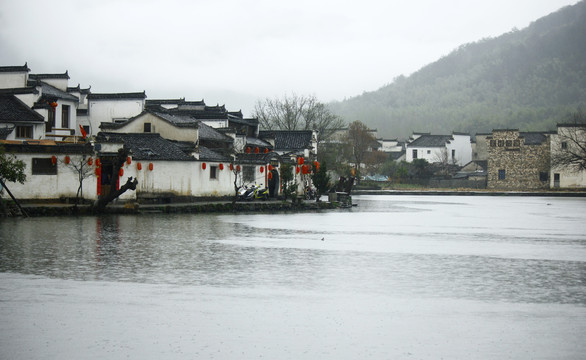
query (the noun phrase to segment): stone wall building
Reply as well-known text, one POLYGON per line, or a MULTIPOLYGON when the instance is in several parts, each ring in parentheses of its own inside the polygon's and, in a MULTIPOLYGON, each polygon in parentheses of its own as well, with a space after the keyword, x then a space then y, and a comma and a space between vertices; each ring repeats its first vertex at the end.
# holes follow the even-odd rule
POLYGON ((549 134, 540 132, 520 132, 514 129, 493 130, 492 135, 487 138, 488 142, 487 189, 518 190, 547 189, 549 185, 550 153, 550 139, 549 134))

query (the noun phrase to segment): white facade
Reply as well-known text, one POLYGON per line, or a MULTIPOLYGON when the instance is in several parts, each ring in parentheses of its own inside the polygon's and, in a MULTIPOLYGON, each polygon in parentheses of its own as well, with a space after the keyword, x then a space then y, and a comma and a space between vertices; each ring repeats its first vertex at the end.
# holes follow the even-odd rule
MULTIPOLYGON (((18 154, 17 158, 26 164, 25 172, 26 180, 25 184, 15 183, 7 183, 7 185, 14 196, 19 199, 52 199, 64 197, 69 198, 75 198, 79 186, 78 173, 71 164, 83 161, 83 155, 76 154, 68 155, 70 159, 70 165, 66 164, 65 158, 66 154, 57 154, 53 155, 45 153, 18 154), (42 159, 45 161, 50 161, 52 156, 56 156, 56 161, 55 165, 57 173, 54 175, 41 175, 33 174, 33 159, 42 159)), ((93 172, 83 182, 83 198, 88 199, 97 199, 97 178, 93 172)))
POLYGON ((123 98, 93 99, 91 95, 88 100, 88 124, 81 124, 84 125, 89 125, 90 132, 87 135, 96 135, 100 130, 100 125, 102 122, 106 122, 110 123, 118 121, 125 121, 142 113, 144 109, 144 98, 137 97, 135 98, 123 98))
POLYGON ((0 78, 0 89, 4 89, 21 88, 26 87, 27 82, 28 78, 28 71, 15 71, 13 72, 2 72, 0 78))
POLYGON ((195 143, 198 139, 198 130, 196 126, 192 127, 178 127, 154 114, 145 112, 123 124, 120 128, 108 130, 108 131, 120 133, 145 133, 145 124, 148 124, 148 128, 150 128, 150 133, 159 133, 164 138, 179 141, 187 141, 195 143))
POLYGON ((406 162, 412 162, 416 159, 423 159, 430 163, 442 163, 455 164, 463 166, 472 160, 472 146, 470 134, 453 134, 450 139, 446 136, 428 135, 417 135, 417 139, 407 145, 406 158, 406 162), (435 141, 426 142, 425 140, 434 137, 437 139, 442 139, 440 144, 435 141), (434 143, 433 145, 425 146, 426 143, 434 143))
POLYGON ((456 133, 452 134, 453 140, 449 142, 446 146, 448 154, 448 159, 449 163, 453 163, 458 165, 463 166, 469 163, 472 159, 472 149, 471 136, 468 134, 461 134, 456 133))
MULTIPOLYGON (((550 147, 552 158, 554 158, 556 153, 576 149, 577 147, 573 140, 577 140, 582 144, 586 144, 586 125, 581 125, 572 124, 568 125, 558 125, 556 134, 551 134, 550 139, 550 147)), ((552 164, 550 172, 550 188, 586 188, 586 170, 579 170, 565 166, 558 166, 552 164)))

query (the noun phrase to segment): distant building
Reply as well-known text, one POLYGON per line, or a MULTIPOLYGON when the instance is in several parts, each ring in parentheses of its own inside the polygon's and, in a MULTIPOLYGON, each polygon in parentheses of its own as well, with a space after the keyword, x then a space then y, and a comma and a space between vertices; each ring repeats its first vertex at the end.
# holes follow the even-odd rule
MULTIPOLYGON (((551 148, 552 160, 557 154, 570 151, 582 157, 586 155, 586 124, 575 124, 558 124, 556 133, 551 134, 551 140, 550 144, 551 148)), ((586 170, 566 165, 552 163, 550 175, 550 186, 553 188, 586 188, 586 170)))
POLYGON ((515 129, 507 129, 503 130, 493 130, 492 135, 487 138, 489 143, 487 169, 487 189, 518 190, 545 189, 549 187, 550 151, 550 141, 549 134, 540 132, 520 132, 515 129))
POLYGON ((415 139, 406 145, 406 162, 412 162, 416 159, 423 159, 430 163, 439 163, 452 164, 462 166, 470 162, 472 158, 472 148, 470 134, 454 133, 450 135, 413 134, 412 138, 415 139))

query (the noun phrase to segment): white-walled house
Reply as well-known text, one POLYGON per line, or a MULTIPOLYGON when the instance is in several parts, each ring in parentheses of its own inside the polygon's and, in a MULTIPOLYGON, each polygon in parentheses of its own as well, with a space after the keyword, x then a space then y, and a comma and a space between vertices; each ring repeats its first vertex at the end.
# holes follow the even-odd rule
POLYGON ((406 162, 412 162, 416 159, 424 159, 430 163, 442 163, 455 164, 463 166, 472 160, 472 151, 471 138, 469 134, 454 133, 451 135, 433 135, 425 134, 419 135, 411 142, 406 147, 406 162))
POLYGON ((51 140, 44 140, 34 141, 30 140, 25 143, 17 141, 1 141, 0 143, 8 153, 16 154, 17 159, 23 161, 26 165, 25 170, 26 180, 25 184, 15 183, 6 183, 12 194, 18 199, 39 200, 44 199, 75 198, 79 185, 79 171, 87 170, 87 176, 83 181, 83 198, 97 200, 96 186, 98 181, 95 175, 95 164, 87 164, 88 160, 93 156, 93 147, 89 144, 71 144, 57 143, 51 140), (84 168, 79 166, 83 162, 84 168))
POLYGON ((557 124, 557 132, 550 135, 550 148, 552 161, 549 179, 551 188, 586 188, 586 170, 560 164, 556 164, 554 159, 561 153, 570 151, 584 156, 584 147, 586 143, 586 124, 575 123, 571 124, 557 124))
POLYGON ((100 123, 109 123, 124 122, 142 113, 145 107, 146 92, 137 92, 135 93, 91 93, 87 96, 88 106, 88 111, 87 124, 83 123, 82 126, 88 126, 89 130, 88 135, 96 135, 100 130, 100 123))

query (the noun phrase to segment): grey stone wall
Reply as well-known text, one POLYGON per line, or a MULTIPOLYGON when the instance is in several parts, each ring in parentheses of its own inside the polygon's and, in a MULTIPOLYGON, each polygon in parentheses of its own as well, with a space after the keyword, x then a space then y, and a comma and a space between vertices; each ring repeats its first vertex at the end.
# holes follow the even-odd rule
POLYGON ((550 162, 550 140, 548 135, 540 144, 534 144, 526 145, 524 137, 520 135, 518 130, 493 130, 492 136, 487 138, 488 144, 488 168, 487 189, 520 190, 544 189, 549 187, 548 177, 550 162), (499 169, 504 176, 504 179, 499 178, 499 169))

